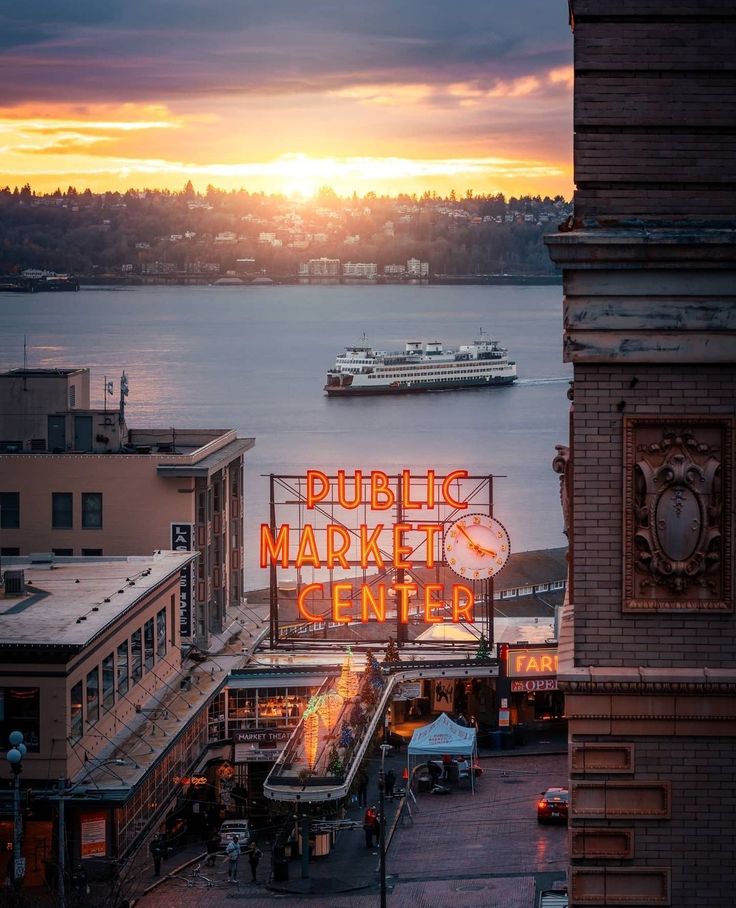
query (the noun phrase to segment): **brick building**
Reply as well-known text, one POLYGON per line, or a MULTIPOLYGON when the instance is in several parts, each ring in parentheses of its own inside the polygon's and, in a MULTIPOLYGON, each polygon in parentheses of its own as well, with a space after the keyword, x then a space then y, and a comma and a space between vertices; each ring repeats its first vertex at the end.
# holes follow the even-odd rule
POLYGON ((572 229, 548 238, 551 257, 564 271, 564 358, 574 364, 574 400, 571 412, 569 450, 561 450, 556 466, 562 477, 571 553, 569 595, 560 637, 558 682, 565 691, 570 740, 570 905, 732 906, 736 882, 733 857, 736 741, 736 627, 733 585, 733 474, 736 361, 736 152, 733 126, 736 109, 736 19, 733 4, 707 0, 571 0, 575 48, 575 202, 572 229))

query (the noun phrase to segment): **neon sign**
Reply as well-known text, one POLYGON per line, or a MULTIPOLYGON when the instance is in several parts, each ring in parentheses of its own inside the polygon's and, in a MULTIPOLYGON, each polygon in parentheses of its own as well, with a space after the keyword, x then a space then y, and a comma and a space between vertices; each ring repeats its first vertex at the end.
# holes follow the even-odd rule
POLYGON ((485 530, 476 514, 463 530, 467 548, 477 562, 493 554, 493 567, 477 564, 466 568, 456 566, 456 551, 452 552, 452 569, 460 575, 460 581, 417 583, 411 573, 419 568, 432 569, 445 562, 444 551, 457 543, 444 540, 450 520, 454 520, 457 535, 457 517, 467 512, 470 495, 463 492, 462 482, 471 478, 466 470, 456 470, 440 477, 433 469, 419 475, 405 469, 395 478, 380 470, 347 472, 340 469, 334 477, 316 469, 307 471, 304 477, 288 477, 298 480, 300 523, 260 524, 260 568, 330 570, 374 570, 379 576, 394 572, 390 583, 338 580, 328 584, 316 581, 299 586, 296 603, 299 619, 314 624, 327 620, 335 624, 385 622, 389 616, 404 625, 415 619, 428 623, 474 622, 475 593, 468 581, 489 579, 505 562, 510 546, 504 529, 498 546, 489 547, 487 539, 472 538, 485 530), (301 522, 301 512, 307 513, 305 523, 301 522), (397 516, 391 523, 389 510, 397 516), (347 512, 349 520, 339 519, 347 512))

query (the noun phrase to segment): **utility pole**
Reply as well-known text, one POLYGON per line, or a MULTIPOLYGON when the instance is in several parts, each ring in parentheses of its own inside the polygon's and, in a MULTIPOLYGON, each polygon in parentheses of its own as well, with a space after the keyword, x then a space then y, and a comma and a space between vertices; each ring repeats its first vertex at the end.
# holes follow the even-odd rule
POLYGON ((65 845, 66 841, 65 824, 65 801, 66 779, 62 777, 58 779, 58 892, 59 908, 65 908, 66 904, 65 897, 65 876, 66 872, 65 863, 66 850, 65 845))

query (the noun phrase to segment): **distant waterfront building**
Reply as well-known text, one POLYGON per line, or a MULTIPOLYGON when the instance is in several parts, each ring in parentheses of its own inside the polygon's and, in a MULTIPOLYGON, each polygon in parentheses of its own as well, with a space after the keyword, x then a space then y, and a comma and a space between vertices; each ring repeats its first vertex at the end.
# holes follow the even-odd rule
MULTIPOLYGON (((90 369, 19 369, 0 374, 0 518, 3 556, 46 552, 66 556, 144 555, 157 549, 186 548, 201 552, 191 591, 191 621, 182 634, 206 647, 209 635, 223 632, 227 607, 239 607, 243 594, 243 457, 255 442, 226 429, 135 429, 127 427, 123 408, 90 407, 90 369)), ((120 390, 123 406, 128 380, 124 379, 120 390)))
POLYGON ((341 263, 339 259, 335 259, 324 257, 312 259, 305 263, 300 264, 299 269, 300 276, 311 277, 339 277, 341 272, 341 263))
POLYGON ((383 272, 385 276, 401 277, 405 275, 407 270, 405 265, 401 264, 388 264, 384 266, 383 272))
POLYGON ((347 262, 342 265, 344 277, 376 280, 378 273, 378 267, 376 263, 359 263, 347 262))
POLYGON ((406 268, 408 276, 412 278, 429 278, 429 263, 420 261, 419 259, 414 258, 410 258, 407 262, 406 268))
POLYGON ((176 272, 177 268, 176 264, 172 262, 162 262, 157 261, 153 262, 145 262, 141 264, 141 273, 151 275, 161 275, 172 274, 176 272))

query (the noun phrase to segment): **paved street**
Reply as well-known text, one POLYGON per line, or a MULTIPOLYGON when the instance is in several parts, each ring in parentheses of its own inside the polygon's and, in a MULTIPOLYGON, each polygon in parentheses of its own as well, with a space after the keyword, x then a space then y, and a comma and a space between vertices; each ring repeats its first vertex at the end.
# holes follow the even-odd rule
MULTIPOLYGON (((566 755, 507 755, 480 758, 484 772, 475 796, 468 790, 457 790, 446 796, 420 794, 412 818, 397 826, 388 855, 389 908, 534 908, 536 884, 546 889, 554 879, 563 877, 566 860, 566 828, 536 824, 536 801, 543 788, 566 783, 566 755)), ((214 883, 192 879, 191 869, 165 881, 136 903, 142 908, 199 908, 204 902, 210 908, 245 902, 256 908, 278 904, 287 908, 316 904, 323 908, 367 908, 378 904, 377 852, 364 846, 362 829, 341 833, 332 855, 309 866, 316 892, 309 897, 265 888, 270 871, 267 853, 261 861, 258 884, 252 884, 246 859, 242 859, 239 884, 227 884, 224 864, 201 869, 214 883), (333 887, 350 882, 365 887, 347 892, 334 891, 333 887)), ((295 860, 289 864, 291 886, 300 886, 300 864, 295 860)))

